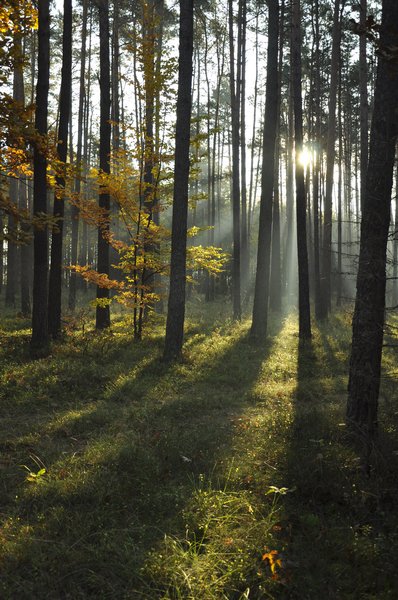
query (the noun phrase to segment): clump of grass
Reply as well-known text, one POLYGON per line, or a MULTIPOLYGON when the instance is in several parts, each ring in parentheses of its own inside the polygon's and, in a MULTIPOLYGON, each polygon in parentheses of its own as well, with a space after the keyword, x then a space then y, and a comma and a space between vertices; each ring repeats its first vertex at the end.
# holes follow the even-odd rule
POLYGON ((230 481, 222 486, 214 486, 202 476, 183 514, 185 525, 185 537, 166 536, 161 548, 151 552, 143 572, 150 585, 150 589, 147 593, 148 598, 153 596, 170 599, 178 598, 212 600, 219 598, 243 598, 250 592, 262 593, 270 585, 270 579, 261 558, 272 539, 272 531, 279 518, 278 504, 275 495, 278 490, 272 491, 273 499, 267 502, 262 501, 251 491, 235 485, 230 481), (249 580, 251 587, 247 586, 249 580))

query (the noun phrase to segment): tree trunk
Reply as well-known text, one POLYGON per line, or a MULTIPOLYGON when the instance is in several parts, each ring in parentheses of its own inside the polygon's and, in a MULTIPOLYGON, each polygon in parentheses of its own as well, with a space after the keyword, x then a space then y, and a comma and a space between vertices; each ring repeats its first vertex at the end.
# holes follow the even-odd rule
POLYGON ((246 0, 240 0, 241 5, 240 14, 240 25, 241 36, 240 51, 238 55, 238 59, 241 65, 240 72, 240 127, 241 131, 240 140, 241 162, 241 263, 241 282, 244 292, 244 297, 247 296, 248 290, 250 267, 250 258, 248 238, 247 194, 246 169, 246 43, 247 13, 246 0))
MULTIPOLYGON (((79 169, 81 169, 82 155, 83 123, 85 96, 86 57, 87 22, 88 4, 88 0, 83 0, 82 29, 80 65, 80 72, 79 95, 78 120, 76 158, 76 163, 79 169)), ((78 243, 79 221, 79 210, 77 206, 72 205, 71 212, 71 264, 76 266, 78 258, 78 243)), ((69 291, 68 305, 70 310, 74 312, 76 305, 77 283, 77 277, 75 273, 71 272, 69 291)), ((78 176, 75 183, 75 190, 79 202, 81 190, 81 178, 78 176)))
POLYGON ((285 11, 284 0, 282 0, 280 11, 281 11, 279 29, 280 34, 279 45, 278 82, 278 91, 277 122, 276 127, 277 131, 276 136, 275 164, 273 209, 272 216, 272 237, 271 260, 270 297, 270 308, 276 312, 280 312, 282 308, 282 273, 281 250, 281 228, 280 224, 281 216, 281 206, 280 181, 279 173, 280 169, 280 154, 281 146, 280 142, 281 128, 281 98, 283 58, 284 28, 285 23, 284 18, 285 11))
POLYGON ((293 97, 294 109, 295 141, 295 156, 296 206, 298 263, 299 293, 299 340, 311 339, 311 330, 308 263, 306 209, 306 198, 304 174, 304 166, 298 158, 302 150, 303 144, 302 104, 301 83, 301 19, 300 0, 293 0, 292 7, 292 43, 291 48, 293 97))
POLYGON ((324 228, 322 258, 322 272, 320 317, 324 319, 327 318, 331 304, 331 283, 332 261, 332 198, 334 178, 335 150, 336 128, 336 111, 339 63, 341 34, 340 11, 342 0, 334 0, 334 10, 332 40, 331 75, 330 82, 328 134, 327 139, 327 157, 326 190, 324 209, 324 228))
POLYGON ((253 337, 259 340, 265 339, 267 332, 269 289, 272 218, 272 207, 274 186, 278 101, 278 46, 279 24, 279 9, 278 0, 269 0, 268 44, 266 101, 263 137, 262 189, 260 209, 257 264, 251 333, 253 337))
POLYGON ((231 108, 232 148, 232 205, 233 227, 233 256, 232 260, 233 298, 233 317, 236 321, 241 319, 241 256, 240 191, 239 152, 239 112, 238 89, 235 80, 235 64, 234 49, 233 26, 233 0, 229 0, 229 31, 230 53, 230 86, 231 108))
MULTIPOLYGON (((366 189, 366 174, 368 159, 368 99, 367 86, 368 74, 366 50, 367 40, 365 33, 360 36, 359 47, 359 58, 360 112, 360 161, 361 183, 361 210, 362 210, 366 189)), ((360 0, 360 26, 362 30, 366 30, 367 8, 367 0, 360 0)))
POLYGON ((179 62, 176 134, 172 231, 171 263, 170 270, 170 289, 169 293, 164 358, 167 362, 181 357, 183 339, 185 309, 186 263, 188 196, 190 133, 192 101, 191 90, 192 86, 193 56, 193 0, 180 0, 179 62))
POLYGON ((398 165, 397 163, 396 172, 396 176, 395 183, 396 193, 394 223, 393 250, 393 280, 392 299, 392 303, 395 308, 398 304, 398 165))
MULTIPOLYGON (((36 227, 34 231, 34 261, 32 327, 31 350, 32 356, 47 354, 49 341, 48 332, 48 314, 47 310, 48 282, 48 230, 47 225, 43 223, 43 227, 36 227)), ((40 136, 47 136, 48 99, 50 58, 49 53, 50 25, 49 0, 42 0, 38 6, 38 75, 36 93, 35 128, 40 136)), ((33 212, 36 217, 47 213, 47 188, 46 179, 47 161, 44 148, 37 141, 34 149, 33 212)))
POLYGON ((314 280, 314 298, 315 316, 318 320, 321 316, 321 291, 320 268, 320 242, 319 238, 320 228, 320 178, 322 147, 321 91, 320 41, 319 14, 319 0, 315 0, 315 5, 313 8, 314 17, 313 26, 313 34, 315 39, 314 66, 314 125, 316 146, 313 152, 313 193, 312 197, 313 209, 313 258, 314 270, 313 274, 314 280))
MULTIPOLYGON (((61 330, 62 273, 62 253, 63 233, 65 178, 64 174, 57 175, 53 214, 56 224, 52 231, 51 256, 51 263, 49 281, 48 315, 49 323, 49 333, 54 339, 60 336, 61 330)), ((72 0, 64 0, 62 70, 59 109, 59 121, 57 154, 63 169, 66 165, 68 141, 68 132, 71 107, 72 63, 72 0)))
MULTIPOLYGON (((99 15, 100 57, 100 137, 99 160, 100 171, 106 176, 110 174, 110 162, 109 162, 111 142, 110 105, 110 63, 109 40, 109 0, 98 0, 99 15)), ((109 276, 110 264, 110 256, 108 240, 109 226, 110 197, 107 184, 100 186, 99 201, 99 206, 102 211, 102 222, 98 228, 98 249, 97 272, 109 276)), ((110 326, 109 289, 97 286, 97 299, 98 303, 96 309, 96 329, 103 329, 110 326)))
MULTIPOLYGON (((16 304, 15 298, 17 285, 17 230, 14 216, 11 212, 8 216, 8 222, 7 233, 8 237, 7 246, 7 275, 6 286, 5 305, 10 308, 15 308, 16 304)), ((13 85, 13 99, 17 102, 23 102, 23 83, 21 88, 20 82, 22 74, 22 52, 20 35, 15 33, 14 37, 15 65, 14 63, 13 85)), ((17 177, 10 180, 9 191, 10 200, 16 208, 18 205, 18 197, 21 186, 17 177)))
MULTIPOLYGON (((386 60, 383 51, 378 62, 373 115, 370 138, 370 153, 366 179, 366 190, 363 208, 356 300, 353 321, 353 331, 348 391, 347 416, 348 424, 363 433, 370 441, 376 432, 385 310, 386 266, 386 252, 389 229, 394 162, 398 129, 397 121, 398 101, 398 64, 386 60)), ((384 0, 380 41, 381 49, 398 47, 398 3, 394 0, 384 0)))

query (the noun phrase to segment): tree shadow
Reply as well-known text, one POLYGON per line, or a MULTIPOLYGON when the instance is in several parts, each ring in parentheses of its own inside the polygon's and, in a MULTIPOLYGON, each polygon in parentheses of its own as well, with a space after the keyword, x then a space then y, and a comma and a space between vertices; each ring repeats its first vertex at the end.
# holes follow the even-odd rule
MULTIPOLYGON (((8 479, 6 495, 10 516, 6 524, 13 539, 6 562, 2 584, 4 592, 19 598, 62 598, 99 597, 103 598, 138 597, 144 587, 141 570, 150 549, 168 533, 184 533, 182 511, 192 494, 199 476, 212 477, 218 462, 229 453, 234 432, 234 419, 255 400, 251 391, 264 362, 269 355, 281 324, 276 323, 272 332, 273 338, 263 347, 253 346, 242 328, 234 335, 226 336, 216 331, 206 340, 195 330, 187 341, 186 361, 180 364, 166 365, 160 362, 158 351, 151 357, 147 353, 136 368, 116 368, 113 377, 101 391, 101 382, 92 386, 98 398, 74 398, 75 413, 56 422, 59 409, 42 421, 32 441, 32 453, 45 459, 47 472, 42 481, 34 484, 8 479)), ((109 351, 103 361, 104 379, 112 362, 120 359, 120 354, 109 351)), ((49 397, 57 393, 59 386, 50 379, 46 388, 49 397)), ((68 364, 59 374, 70 382, 74 370, 68 364)), ((29 410, 27 401, 20 409, 29 410)), ((42 409, 40 419, 46 415, 42 409)))
POLYGON ((333 599, 340 598, 384 597, 393 590, 398 591, 398 581, 388 547, 397 521, 395 516, 397 507, 394 499, 394 510, 384 502, 381 488, 386 484, 385 473, 372 480, 366 479, 360 465, 360 456, 348 442, 345 424, 345 415, 347 364, 347 346, 345 338, 340 344, 337 329, 331 344, 330 333, 322 327, 316 333, 313 340, 298 347, 297 364, 297 385, 291 438, 286 457, 286 484, 295 491, 286 496, 284 506, 289 533, 286 543, 286 556, 291 567, 287 567, 288 592, 280 594, 282 598, 299 598, 302 590, 306 589, 306 597, 312 600, 321 597, 333 599))

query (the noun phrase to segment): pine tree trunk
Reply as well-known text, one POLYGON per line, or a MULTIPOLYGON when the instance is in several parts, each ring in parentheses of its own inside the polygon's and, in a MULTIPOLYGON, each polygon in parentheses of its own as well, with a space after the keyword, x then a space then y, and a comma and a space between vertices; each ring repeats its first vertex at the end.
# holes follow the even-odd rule
POLYGON ((315 0, 315 5, 313 8, 314 17, 313 32, 315 38, 314 67, 314 75, 315 79, 314 86, 314 124, 316 147, 313 153, 313 187, 312 191, 313 217, 313 260, 314 270, 313 274, 314 280, 314 302, 315 314, 316 320, 320 318, 322 313, 321 308, 321 291, 320 268, 320 241, 319 237, 320 229, 320 172, 321 168, 322 136, 321 101, 321 78, 320 55, 320 38, 319 15, 319 0, 315 0))
POLYGON ((267 333, 269 292, 272 215, 273 194, 274 190, 275 162, 278 103, 278 47, 279 25, 279 9, 278 0, 269 0, 268 5, 269 11, 266 101, 263 135, 263 153, 260 212, 256 278, 251 331, 251 335, 258 340, 264 340, 267 333))
MULTIPOLYGON (((48 229, 46 225, 42 227, 36 227, 34 231, 33 301, 31 351, 32 355, 39 356, 47 353, 49 344, 47 303, 48 289, 48 229)), ((36 93, 35 128, 40 136, 47 136, 48 95, 49 87, 49 72, 50 60, 49 51, 50 27, 49 0, 44 0, 39 3, 38 10, 38 75, 36 93)), ((39 217, 47 212, 47 186, 46 179, 47 161, 44 149, 40 148, 40 143, 36 142, 34 150, 33 209, 34 216, 39 217)))
MULTIPOLYGON (((83 0, 82 29, 80 65, 79 99, 78 114, 76 160, 77 167, 81 169, 82 153, 83 127, 83 121, 85 97, 86 56, 87 22, 88 4, 88 0, 83 0)), ((71 264, 76 266, 78 258, 78 244, 79 222, 79 210, 77 206, 72 205, 71 212, 71 264)), ((74 312, 76 305, 77 283, 77 277, 75 273, 71 272, 69 291, 68 305, 70 310, 74 312)), ((81 190, 81 178, 78 176, 75 183, 75 191, 79 201, 81 190)))
POLYGON ((229 0, 229 31, 230 53, 230 86, 231 108, 232 150, 232 206, 233 228, 233 255, 232 259, 233 301, 233 317, 236 321, 241 319, 241 234, 240 211, 240 178, 239 155, 239 111, 238 88, 235 81, 235 63, 234 50, 233 27, 233 0, 229 0))
POLYGON ((324 319, 327 318, 331 304, 331 285, 332 263, 332 198, 334 178, 335 150, 336 126, 336 111, 339 63, 341 34, 340 12, 341 0, 334 0, 334 10, 332 40, 331 75, 330 80, 330 90, 328 111, 329 119, 328 123, 327 154, 326 191, 324 209, 324 227, 322 257, 322 272, 320 317, 324 319))
POLYGON ((280 178, 279 174, 280 168, 280 160, 281 146, 280 142, 281 130, 281 99, 283 54, 285 13, 284 0, 282 0, 280 9, 279 40, 278 87, 277 124, 275 159, 274 191, 272 221, 272 237, 271 260, 270 297, 270 308, 276 312, 280 312, 282 308, 282 272, 281 249, 281 207, 280 178))
POLYGON ((303 142, 302 104, 301 85, 301 19, 300 0, 292 0, 292 43, 291 47, 292 73, 295 137, 295 154, 296 158, 295 165, 296 198, 297 239, 298 261, 299 293, 299 337, 301 341, 311 338, 311 330, 308 265, 306 207, 306 196, 304 174, 304 168, 301 162, 297 158, 302 150, 303 142))
POLYGON ((241 282, 244 292, 244 296, 247 296, 249 279, 250 265, 250 258, 248 240, 247 192, 246 171, 246 43, 247 13, 246 0, 241 0, 240 19, 241 40, 239 58, 241 64, 240 75, 240 126, 241 130, 240 141, 241 163, 241 265, 241 282))
MULTIPOLYGON (((366 191, 366 174, 368 159, 368 97, 367 88, 368 72, 366 51, 367 41, 366 35, 363 33, 360 37, 359 46, 360 44, 359 53, 360 101, 360 162, 361 184, 361 210, 363 205, 363 201, 366 191)), ((360 27, 364 30, 366 29, 367 7, 367 0, 360 0, 360 27)))
POLYGON ((170 288, 169 292, 164 359, 170 361, 177 359, 181 356, 183 340, 185 309, 186 267, 188 198, 189 164, 190 133, 192 102, 193 40, 193 0, 180 0, 179 62, 177 109, 175 157, 172 229, 171 263, 170 268, 170 288))
MULTIPOLYGON (((62 256, 63 234, 65 176, 59 175, 56 179, 56 188, 53 215, 57 225, 52 229, 51 260, 49 283, 48 314, 49 324, 49 333, 54 339, 60 336, 61 330, 62 275, 62 256)), ((72 63, 72 0, 64 0, 62 69, 59 111, 59 121, 57 155, 61 164, 66 166, 68 142, 68 132, 71 107, 72 63)))
POLYGON ((255 36, 255 76, 254 87, 253 110, 253 123, 251 143, 250 168, 249 196, 248 207, 248 244, 250 248, 250 242, 252 218, 252 210, 255 202, 254 191, 255 163, 254 159, 255 155, 256 143, 257 108, 258 100, 258 86, 259 64, 259 43, 258 41, 259 33, 258 29, 259 15, 258 9, 256 13, 255 36))
MULTIPOLYGON (((110 100, 110 63, 109 40, 109 0, 98 0, 99 15, 100 57, 100 137, 99 160, 100 171, 106 175, 110 174, 110 164, 109 160, 111 147, 110 100)), ((110 197, 107 185, 100 185, 99 206, 103 213, 102 223, 98 228, 98 252, 97 269, 99 273, 109 276, 110 266, 110 255, 107 237, 109 233, 109 221, 110 197)), ((110 308, 107 302, 109 298, 109 289, 97 286, 97 298, 99 302, 96 308, 96 329, 103 329, 110 326, 110 308)))
POLYGON ((392 302, 393 306, 396 307, 398 306, 398 165, 397 163, 396 171, 396 175, 395 184, 396 194, 394 222, 393 250, 393 279, 392 302))
MULTIPOLYGON (((15 308, 16 304, 17 272, 17 230, 14 216, 11 212, 8 216, 8 221, 7 232, 8 236, 7 249, 7 277, 6 284, 5 305, 10 308, 15 308)), ((22 69, 21 56, 22 51, 21 44, 20 35, 14 34, 14 40, 15 62, 13 78, 13 97, 16 102, 21 102, 21 92, 20 81, 22 69)), ((15 178, 10 179, 9 192, 10 201, 17 207, 20 188, 19 180, 15 178)))
MULTIPOLYGON (((347 420, 349 425, 362 432, 369 441, 376 432, 385 310, 386 268, 386 253, 389 230, 394 161, 398 131, 397 117, 398 105, 398 64, 386 60, 383 54, 379 57, 375 90, 374 107, 370 138, 370 153, 366 179, 366 190, 363 207, 357 288, 354 317, 347 406, 347 420)), ((394 0, 384 0, 380 42, 382 48, 398 47, 398 3, 394 0)))

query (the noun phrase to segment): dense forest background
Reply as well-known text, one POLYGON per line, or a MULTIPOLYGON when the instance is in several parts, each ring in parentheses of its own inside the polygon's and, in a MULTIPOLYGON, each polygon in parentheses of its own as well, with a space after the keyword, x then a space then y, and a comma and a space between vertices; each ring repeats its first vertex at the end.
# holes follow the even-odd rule
POLYGON ((398 128, 398 4, 393 0, 287 0, 204 2, 97 0, 38 2, 7 0, 0 8, 0 290, 3 299, 2 376, 5 423, 0 439, 4 454, 4 558, 8 575, 3 591, 6 598, 315 598, 393 598, 398 588, 391 555, 397 542, 393 474, 396 454, 396 309, 398 305, 398 174, 396 155, 398 128), (108 551, 118 555, 107 585, 98 574, 108 551), (47 549, 65 529, 50 570, 44 574, 47 549), (80 539, 77 513, 89 514, 91 501, 98 504, 80 539), (322 535, 327 541, 323 559, 316 549, 322 535), (38 582, 23 587, 30 568, 38 582), (137 505, 131 517, 127 496, 132 494, 137 505), (302 544, 310 563, 298 558, 302 544), (22 480, 17 474, 22 464, 28 475, 22 480), (311 563, 317 565, 319 576, 310 575, 311 563))

